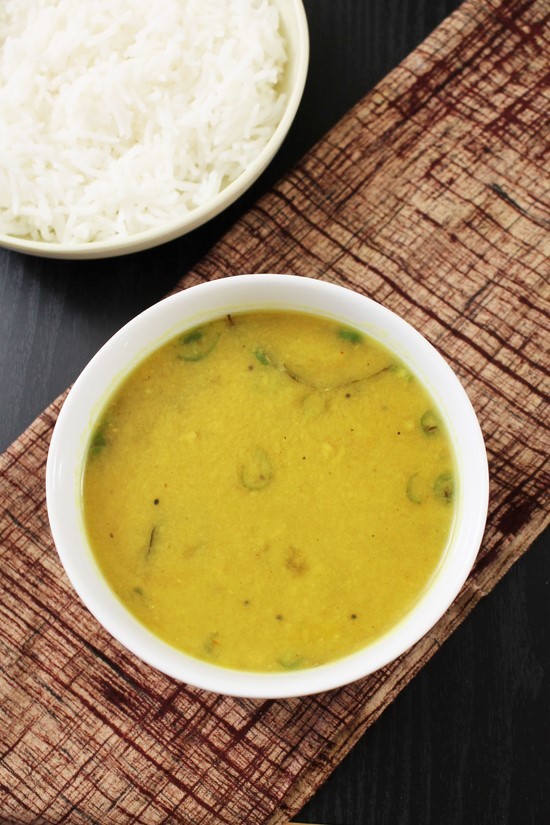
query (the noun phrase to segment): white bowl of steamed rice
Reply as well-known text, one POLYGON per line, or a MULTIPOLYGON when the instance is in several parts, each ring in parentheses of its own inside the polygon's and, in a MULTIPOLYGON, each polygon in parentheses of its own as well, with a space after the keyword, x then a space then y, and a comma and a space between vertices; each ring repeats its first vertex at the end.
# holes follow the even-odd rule
POLYGON ((488 496, 487 460, 481 431, 469 399, 451 368, 422 335, 388 309, 357 293, 326 282, 284 275, 241 275, 193 287, 156 304, 127 324, 99 351, 75 383, 61 411, 51 442, 46 475, 47 506, 53 538, 70 581, 88 609, 122 645, 153 667, 179 680, 218 693, 254 698, 299 696, 336 688, 366 676, 394 660, 429 632, 455 599, 474 562, 484 530, 488 496))
POLYGON ((157 0, 152 4, 146 0, 79 0, 6 0, 0 18, 0 246, 35 255, 60 258, 98 258, 135 252, 175 239, 214 217, 239 197, 265 170, 286 136, 296 114, 304 88, 309 55, 307 22, 301 0, 157 0))

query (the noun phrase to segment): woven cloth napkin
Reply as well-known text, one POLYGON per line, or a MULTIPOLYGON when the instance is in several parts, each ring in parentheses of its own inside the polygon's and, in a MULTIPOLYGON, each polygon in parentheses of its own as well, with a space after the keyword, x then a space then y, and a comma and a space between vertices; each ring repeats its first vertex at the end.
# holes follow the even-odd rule
POLYGON ((44 471, 50 435, 63 399, 56 400, 2 456, 0 464, 0 616, 0 822, 5 823, 158 823, 249 825, 283 823, 293 816, 367 728, 544 528, 548 517, 547 441, 543 418, 547 393, 548 245, 549 213, 543 202, 546 168, 544 73, 549 50, 545 0, 469 0, 344 118, 294 169, 249 211, 194 270, 183 277, 178 288, 239 272, 286 272, 326 279, 366 293, 409 320, 443 353, 464 383, 478 414, 486 440, 492 481, 489 520, 478 562, 455 603, 431 632, 401 658, 362 681, 329 693, 286 701, 250 701, 218 696, 178 683, 141 663, 108 636, 80 603, 65 576, 52 543, 45 508, 44 471))

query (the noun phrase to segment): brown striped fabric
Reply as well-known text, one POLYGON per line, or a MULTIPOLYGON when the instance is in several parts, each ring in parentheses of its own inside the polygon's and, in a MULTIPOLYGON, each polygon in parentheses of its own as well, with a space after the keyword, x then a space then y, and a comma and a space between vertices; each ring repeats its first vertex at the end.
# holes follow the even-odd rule
POLYGON ((373 297, 412 322, 447 358, 468 390, 485 434, 491 470, 491 497, 488 527, 477 564, 456 602, 430 634, 396 662, 360 682, 326 694, 286 701, 248 701, 219 696, 191 688, 151 670, 115 643, 84 608, 68 584, 52 543, 45 508, 44 470, 51 431, 63 399, 56 400, 6 452, 0 460, 0 550, 1 556, 0 641, 0 817, 1 823, 224 823, 234 825, 285 822, 299 809, 360 736, 544 528, 548 520, 547 439, 549 242, 547 111, 548 5, 542 0, 469 0, 333 129, 290 174, 252 208, 178 287, 241 272, 286 272, 334 281, 373 297))

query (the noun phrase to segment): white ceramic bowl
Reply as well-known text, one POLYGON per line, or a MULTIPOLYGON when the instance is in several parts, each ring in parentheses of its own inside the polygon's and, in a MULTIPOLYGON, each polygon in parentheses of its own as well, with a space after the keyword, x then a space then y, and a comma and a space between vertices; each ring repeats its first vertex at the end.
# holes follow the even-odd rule
POLYGON ((68 243, 40 242, 0 233, 0 246, 36 256, 71 259, 91 259, 118 256, 151 248, 179 237, 202 225, 225 209, 246 191, 267 167, 280 147, 295 117, 304 89, 309 59, 309 39, 307 21, 302 0, 273 0, 280 13, 283 33, 287 44, 288 60, 284 83, 287 99, 283 115, 274 133, 255 161, 243 173, 208 202, 186 214, 164 225, 126 237, 118 237, 108 240, 86 243, 68 243))
POLYGON ((322 281, 285 275, 241 275, 192 287, 149 308, 121 329, 95 356, 77 380, 62 409, 52 438, 47 467, 47 504, 52 533, 64 568, 83 602, 109 632, 133 653, 159 670, 179 680, 215 692, 248 697, 287 697, 315 693, 347 684, 376 670, 404 652, 424 635, 450 606, 468 575, 478 551, 485 524, 488 499, 488 470, 483 438, 473 409, 457 377, 436 350, 409 324, 379 304, 352 291, 322 281), (244 672, 224 668, 184 655, 152 634, 122 606, 105 581, 86 541, 81 510, 81 481, 86 448, 98 414, 114 386, 147 354, 166 341, 189 328, 229 313, 259 309, 303 311, 332 318, 362 330, 390 348, 419 376, 435 400, 444 417, 457 459, 458 485, 455 522, 445 558, 426 592, 403 620, 378 640, 360 651, 332 663, 309 669, 275 674, 244 672))

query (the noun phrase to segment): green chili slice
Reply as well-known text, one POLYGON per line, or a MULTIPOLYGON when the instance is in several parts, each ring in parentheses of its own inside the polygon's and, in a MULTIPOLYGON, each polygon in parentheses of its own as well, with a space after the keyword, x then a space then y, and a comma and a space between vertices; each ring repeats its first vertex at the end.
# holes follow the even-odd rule
POLYGON ((452 474, 448 472, 445 472, 438 476, 433 485, 433 492, 436 498, 447 503, 451 503, 454 499, 454 482, 452 474))
POLYGON ((305 662, 304 657, 298 654, 286 652, 277 659, 277 663, 282 667, 287 670, 295 670, 305 666, 305 662))
POLYGON ((426 496, 425 485, 417 472, 408 479, 406 489, 406 493, 409 500, 416 504, 420 504, 424 501, 426 496))
POLYGON ((260 363, 265 366, 269 366, 273 365, 273 362, 265 352, 264 350, 260 349, 256 349, 253 354, 260 363))
POLYGON ((90 456, 98 456, 109 443, 106 434, 107 424, 104 420, 96 429, 90 442, 89 451, 90 456))
POLYGON ((183 361, 192 362, 200 361, 211 353, 215 347, 221 334, 211 326, 203 328, 197 328, 181 336, 178 342, 179 347, 178 358, 183 361))
POLYGON ((397 377, 406 380, 410 383, 413 379, 413 376, 409 370, 402 364, 398 362, 393 362, 389 368, 389 372, 393 374, 397 377))
POLYGON ((440 424, 439 417, 431 410, 427 410, 421 417, 420 421, 421 427, 424 433, 429 436, 432 436, 438 433, 440 428, 440 424))
POLYGON ((343 327, 338 330, 338 337, 343 340, 353 344, 358 344, 362 342, 363 338, 362 334, 358 331, 354 329, 346 327, 343 327))
POLYGON ((273 472, 271 462, 269 456, 262 448, 257 447, 250 450, 241 467, 240 474, 240 480, 244 487, 252 491, 261 490, 268 486, 272 479, 273 472))

